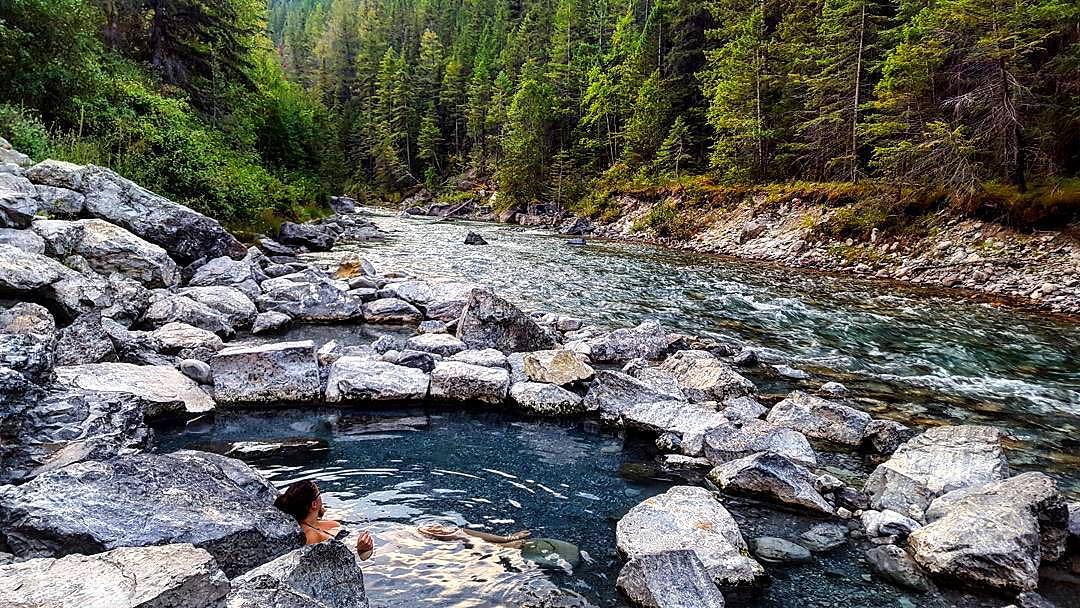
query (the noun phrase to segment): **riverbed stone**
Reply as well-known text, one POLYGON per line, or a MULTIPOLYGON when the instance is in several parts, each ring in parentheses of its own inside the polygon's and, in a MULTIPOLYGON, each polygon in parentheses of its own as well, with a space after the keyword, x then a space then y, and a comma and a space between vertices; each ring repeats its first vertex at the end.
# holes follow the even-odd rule
POLYGON ((40 254, 45 254, 45 241, 32 230, 26 229, 0 228, 0 244, 10 245, 29 253, 40 254))
POLYGON ((41 290, 56 282, 71 272, 58 262, 40 254, 30 252, 8 244, 0 244, 0 291, 19 296, 31 296, 39 294, 41 290))
POLYGON ((185 295, 159 290, 152 293, 149 299, 149 304, 142 316, 141 323, 151 327, 159 327, 176 322, 182 323, 226 337, 232 336, 235 331, 222 314, 212 308, 185 295))
POLYGON ((934 498, 950 491, 1000 480, 1008 476, 1008 464, 1001 445, 1002 432, 993 427, 970 425, 937 427, 927 430, 899 447, 889 460, 877 466, 867 480, 864 489, 874 510, 890 509, 918 520, 934 498))
POLYGON ((470 349, 454 354, 448 358, 451 361, 455 361, 488 367, 508 369, 507 357, 500 351, 496 349, 484 349, 476 350, 470 349))
POLYGON ((848 529, 845 525, 833 523, 821 523, 813 526, 808 530, 799 535, 798 542, 813 552, 826 552, 840 547, 847 543, 848 529))
POLYGON ((108 362, 104 363, 59 367, 55 368, 57 383, 63 386, 92 391, 113 392, 130 394, 144 401, 146 405, 145 415, 148 420, 201 414, 214 410, 214 401, 192 380, 172 366, 133 365, 128 363, 108 362))
POLYGON ((816 455, 805 436, 797 431, 775 425, 766 421, 754 419, 743 422, 726 423, 715 426, 704 436, 704 455, 716 465, 746 457, 759 452, 771 452, 779 454, 796 462, 812 466, 817 464, 816 455))
POLYGON ((132 454, 101 462, 80 462, 45 473, 20 486, 0 486, 0 535, 15 555, 22 557, 57 557, 76 553, 91 554, 121 548, 186 542, 209 551, 226 574, 232 577, 302 545, 302 535, 296 521, 273 506, 277 491, 253 469, 240 461, 209 453, 184 450, 167 454, 132 454))
POLYGON ((475 401, 492 404, 501 404, 506 400, 510 385, 509 373, 504 369, 486 367, 454 361, 444 361, 436 364, 431 376, 431 398, 458 401, 475 401))
POLYGON ((736 422, 752 420, 760 418, 768 412, 767 408, 751 396, 743 396, 725 400, 721 403, 721 412, 730 420, 736 422))
POLYGON ((364 585, 363 574, 354 554, 341 541, 331 540, 296 549, 233 579, 232 590, 227 599, 226 608, 367 608, 369 604, 364 585))
POLYGON ((652 360, 658 359, 668 351, 668 338, 666 332, 658 321, 648 320, 633 328, 620 328, 589 341, 592 361, 600 363, 628 361, 637 358, 652 360))
POLYGON ((296 402, 307 403, 320 401, 321 387, 318 362, 315 355, 314 341, 309 340, 249 346, 238 346, 225 348, 216 354, 210 361, 214 383, 214 398, 218 403, 227 405, 296 402))
POLYGON ((185 288, 180 292, 185 296, 204 305, 220 314, 229 326, 239 329, 251 327, 258 313, 256 306, 250 297, 243 291, 237 288, 228 286, 202 286, 185 288))
POLYGON ((160 346, 160 351, 167 354, 179 355, 185 358, 192 358, 207 359, 223 348, 223 343, 220 337, 212 332, 183 323, 173 322, 164 325, 151 332, 151 336, 160 346))
POLYGON ((934 500, 926 512, 929 523, 908 536, 909 546, 914 559, 933 575, 977 587, 988 587, 1015 592, 1034 590, 1038 585, 1041 561, 1055 561, 1064 554, 1068 520, 1068 508, 1053 479, 1041 473, 1031 472, 1007 479, 952 491, 934 500))
POLYGON ((329 251, 337 240, 337 235, 330 226, 314 224, 299 224, 292 222, 284 222, 280 227, 276 240, 285 245, 295 247, 304 247, 311 251, 329 251))
POLYGON ((594 370, 588 365, 580 360, 578 356, 570 350, 561 349, 527 352, 523 356, 524 370, 530 381, 555 384, 563 386, 578 382, 587 380, 594 375, 594 370))
POLYGON ((755 391, 754 384, 709 352, 697 350, 683 350, 673 354, 664 361, 660 368, 673 374, 677 381, 679 387, 691 401, 723 401, 748 395, 755 391))
POLYGON ((801 564, 813 561, 813 556, 808 548, 782 538, 765 536, 753 539, 748 543, 753 555, 762 562, 770 564, 801 564))
POLYGON ((260 293, 259 284, 269 278, 260 265, 257 249, 253 248, 242 258, 237 260, 227 256, 221 256, 210 260, 196 269, 192 277, 188 282, 188 286, 197 287, 223 286, 238 289, 250 298, 258 297, 260 293))
POLYGON ((616 584, 618 589, 635 605, 644 608, 724 608, 724 598, 713 582, 712 578, 694 551, 688 549, 640 555, 629 560, 620 572, 616 584))
POLYGON ((59 558, 37 558, 0 567, 0 604, 16 608, 204 608, 219 606, 230 590, 229 581, 209 552, 189 544, 170 544, 161 546, 139 547, 122 547, 94 555, 70 555, 59 558))
POLYGON ((860 520, 866 533, 869 538, 888 537, 904 538, 922 526, 917 521, 891 510, 876 511, 876 510, 864 510, 860 516, 860 520))
POLYGON ((646 430, 659 434, 673 435, 678 438, 677 444, 680 452, 688 456, 701 456, 704 452, 704 443, 706 434, 718 426, 727 423, 727 419, 706 404, 689 403, 684 401, 663 401, 635 404, 621 411, 618 418, 614 423, 625 427, 646 430))
POLYGON ((345 356, 339 358, 331 365, 326 388, 326 401, 331 403, 379 401, 408 401, 424 399, 428 395, 430 376, 422 370, 357 356, 345 356))
POLYGON ((518 407, 531 413, 543 416, 567 416, 574 415, 584 412, 584 407, 580 396, 557 385, 548 383, 532 382, 513 383, 509 392, 510 398, 518 407))
POLYGON ((911 556, 907 551, 896 545, 889 544, 870 548, 866 553, 866 557, 872 571, 885 580, 898 586, 921 592, 927 592, 934 588, 932 583, 926 573, 911 556))
POLYGON ((862 443, 865 431, 871 420, 870 415, 850 407, 820 398, 801 391, 793 391, 783 400, 773 406, 766 417, 768 422, 796 430, 811 438, 818 439, 845 446, 857 447, 862 443))
POLYGON ((407 349, 427 352, 446 357, 465 351, 467 347, 465 343, 457 338, 449 334, 421 334, 409 338, 405 343, 404 347, 407 349))
POLYGON ((765 574, 761 565, 748 556, 748 547, 736 522, 713 493, 703 488, 692 486, 674 486, 664 493, 648 499, 632 508, 616 525, 616 542, 619 552, 630 560, 643 556, 671 551, 689 550, 693 552, 705 567, 714 583, 725 586, 746 585, 765 574))
POLYGON ((471 291, 465 307, 458 322, 457 337, 472 349, 495 348, 505 353, 543 350, 554 348, 555 340, 551 332, 541 327, 530 317, 513 304, 486 289, 478 288, 471 291))
POLYGON ((97 312, 83 314, 69 325, 60 331, 56 346, 55 355, 56 365, 76 365, 117 360, 118 356, 113 341, 103 325, 101 314, 97 312))
POLYGON ((0 411, 3 419, 0 428, 0 483, 20 483, 50 470, 83 460, 101 460, 151 447, 153 434, 144 423, 145 402, 130 394, 60 389, 25 399, 18 399, 9 394, 0 411))
POLYGON ((287 314, 296 321, 307 322, 338 322, 362 318, 362 298, 348 293, 348 284, 342 281, 337 281, 313 271, 308 271, 266 280, 261 286, 264 292, 255 302, 261 312, 274 311, 287 314))
POLYGON ((284 331, 292 322, 292 318, 284 313, 271 311, 259 313, 255 318, 253 322, 251 332, 255 334, 271 333, 284 331))
POLYGON ((407 302, 396 298, 380 298, 363 304, 363 315, 365 322, 380 324, 396 324, 411 325, 420 323, 425 316, 418 309, 407 302))
POLYGON ((195 359, 184 359, 178 362, 178 368, 182 373, 198 383, 202 385, 213 385, 213 375, 212 370, 209 364, 201 360, 195 359))
POLYGON ((709 479, 725 492, 736 494, 744 494, 831 516, 833 508, 815 488, 815 477, 808 469, 778 454, 766 452, 756 454, 721 464, 712 469, 708 475, 709 479))
POLYGON ((139 237, 163 248, 173 258, 184 265, 202 258, 213 258, 221 256, 242 257, 246 252, 244 246, 215 220, 151 192, 107 169, 90 165, 80 170, 81 188, 73 188, 85 195, 85 213, 122 227, 139 237))
POLYGON ((586 395, 584 403, 588 411, 599 412, 602 417, 609 419, 618 419, 623 413, 634 405, 667 401, 684 401, 684 396, 676 386, 658 387, 646 383, 625 373, 609 370, 600 370, 595 373, 595 378, 586 395))
POLYGON ((54 318, 48 310, 37 304, 21 302, 0 311, 0 365, 21 373, 31 381, 39 381, 47 379, 53 370, 55 359, 55 351, 58 338, 54 318))
POLYGON ((900 445, 914 437, 916 431, 900 423, 890 420, 874 419, 866 427, 864 433, 864 444, 866 448, 878 454, 890 455, 896 451, 900 445))

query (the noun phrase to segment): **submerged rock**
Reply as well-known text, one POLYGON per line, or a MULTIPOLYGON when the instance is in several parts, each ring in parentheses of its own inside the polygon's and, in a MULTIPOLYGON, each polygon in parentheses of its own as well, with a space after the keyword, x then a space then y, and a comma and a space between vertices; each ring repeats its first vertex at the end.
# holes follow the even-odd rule
POLYGON ((505 353, 543 350, 554 348, 555 340, 551 333, 541 327, 528 315, 511 303, 486 289, 472 289, 458 324, 457 337, 471 349, 495 348, 505 353))
POLYGON ((476 401, 493 404, 500 404, 505 401, 510 387, 510 375, 505 369, 485 367, 452 361, 444 361, 436 364, 431 376, 431 398, 461 401, 476 401))
POLYGON ((658 321, 650 320, 644 322, 633 328, 624 328, 615 330, 609 333, 589 341, 592 360, 599 363, 627 361, 638 358, 649 360, 659 359, 668 349, 668 336, 658 321))
POLYGON ((594 370, 588 365, 583 362, 571 351, 562 349, 531 352, 523 355, 524 370, 530 381, 563 385, 571 384, 575 382, 587 380, 594 375, 594 370))
POLYGON ((304 546, 232 579, 232 590, 227 599, 226 608, 365 608, 369 605, 364 586, 363 574, 353 553, 340 541, 330 541, 304 546))
POLYGON ((83 390, 131 394, 143 401, 146 407, 145 413, 147 420, 199 414, 213 410, 215 405, 213 400, 192 380, 172 366, 145 366, 126 363, 100 363, 83 365, 56 367, 57 384, 83 390))
POLYGON ((1002 433, 993 427, 967 425, 931 428, 901 446, 888 461, 879 465, 869 477, 864 488, 870 499, 871 506, 876 509, 890 509, 919 520, 933 498, 950 491, 1004 479, 1008 474, 1008 465, 1001 444, 1002 433))
POLYGON ((224 348, 210 360, 214 382, 214 397, 220 404, 243 404, 297 402, 306 403, 319 401, 321 396, 319 368, 312 340, 224 348))
POLYGON ((300 546, 303 537, 294 519, 272 507, 277 493, 258 473, 240 461, 202 452, 181 451, 168 454, 141 454, 124 456, 104 462, 80 462, 46 473, 23 485, 0 487, 0 535, 15 555, 22 557, 56 557, 77 553, 92 554, 123 547, 186 543, 208 550, 227 575, 234 576, 300 546))
POLYGON ((648 499, 632 508, 618 523, 616 529, 616 542, 619 552, 631 560, 642 556, 672 551, 689 550, 695 554, 716 584, 729 586, 748 584, 765 574, 761 565, 748 556, 748 548, 734 519, 713 494, 704 488, 689 486, 675 486, 664 493, 648 499))
POLYGON ((403 401, 424 399, 428 395, 430 376, 422 370, 357 356, 346 356, 338 359, 331 365, 326 388, 326 401, 332 403, 378 401, 403 401))
POLYGON ((708 474, 709 479, 724 491, 736 494, 744 494, 823 514, 829 515, 833 514, 833 508, 816 489, 814 484, 815 478, 811 472, 801 465, 797 464, 778 454, 772 453, 759 453, 719 465, 708 474))
POLYGON ((554 384, 534 382, 519 382, 512 385, 509 392, 510 399, 519 407, 529 412, 543 416, 569 416, 584 412, 584 407, 580 396, 554 384))
POLYGON ((464 244, 469 245, 487 245, 488 243, 480 234, 472 231, 469 231, 464 240, 464 244))
POLYGON ((630 559, 620 572, 616 583, 619 590, 633 603, 644 608, 724 608, 724 599, 706 568, 693 550, 675 550, 641 555, 630 559))
POLYGON ((883 545, 869 549, 866 553, 867 560, 874 573, 887 581, 899 586, 922 592, 933 590, 933 585, 926 574, 922 569, 903 548, 895 545, 883 545))
POLYGON ((768 422, 794 429, 809 437, 841 445, 856 447, 862 443, 866 428, 871 420, 870 414, 799 391, 794 391, 785 399, 773 406, 766 418, 768 422))
POLYGON ((817 464, 816 454, 803 434, 797 431, 781 427, 762 420, 752 419, 739 424, 732 423, 720 424, 709 431, 704 437, 704 455, 715 464, 720 464, 762 452, 772 452, 800 463, 813 466, 817 464))
POLYGON ((17 608, 46 608, 61 607, 100 608, 206 608, 219 605, 230 590, 229 580, 217 565, 213 556, 205 550, 188 544, 168 544, 161 546, 139 547, 122 547, 94 555, 71 555, 57 559, 39 558, 0 567, 0 604, 17 608))
POLYGON ((773 564, 795 564, 806 563, 814 561, 810 551, 805 547, 782 538, 772 537, 759 537, 750 541, 749 545, 755 557, 766 563, 773 564))
POLYGON ((799 536, 797 541, 813 552, 824 552, 833 550, 847 543, 848 529, 844 524, 822 523, 814 526, 799 536))

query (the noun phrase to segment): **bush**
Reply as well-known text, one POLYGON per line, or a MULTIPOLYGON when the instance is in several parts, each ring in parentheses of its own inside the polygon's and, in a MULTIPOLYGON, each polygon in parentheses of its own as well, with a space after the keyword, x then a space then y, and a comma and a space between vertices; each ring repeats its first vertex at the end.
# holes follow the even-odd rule
POLYGON ((41 119, 36 113, 25 108, 8 105, 0 105, 0 136, 8 140, 15 149, 28 155, 37 160, 41 160, 48 155, 51 147, 49 133, 41 119))

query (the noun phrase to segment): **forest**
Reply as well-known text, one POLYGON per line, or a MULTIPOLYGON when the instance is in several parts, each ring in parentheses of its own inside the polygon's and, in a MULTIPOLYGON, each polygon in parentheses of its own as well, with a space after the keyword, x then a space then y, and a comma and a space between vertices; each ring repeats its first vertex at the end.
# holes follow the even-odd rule
POLYGON ((450 197, 464 174, 497 185, 501 205, 539 201, 586 212, 596 197, 620 188, 693 183, 725 187, 812 182, 826 189, 855 184, 930 192, 968 212, 1001 202, 1028 207, 1028 216, 1072 220, 1080 202, 1080 5, 1070 0, 815 0, 270 0, 268 7, 255 0, 6 0, 0 12, 0 64, 10 79, 0 92, 0 125, 22 123, 21 132, 44 132, 32 154, 49 145, 67 156, 102 162, 188 202, 239 220, 269 213, 295 215, 333 189, 368 198, 394 199, 421 186, 450 197))

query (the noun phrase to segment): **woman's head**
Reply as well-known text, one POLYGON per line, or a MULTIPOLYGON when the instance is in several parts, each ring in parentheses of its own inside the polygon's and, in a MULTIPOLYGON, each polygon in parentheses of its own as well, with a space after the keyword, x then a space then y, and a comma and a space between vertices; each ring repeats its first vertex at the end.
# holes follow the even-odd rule
POLYGON ((280 510, 294 517, 297 521, 301 521, 310 515, 314 509, 321 518, 325 512, 318 486, 310 480, 302 480, 290 484, 282 494, 277 497, 274 504, 280 510))

